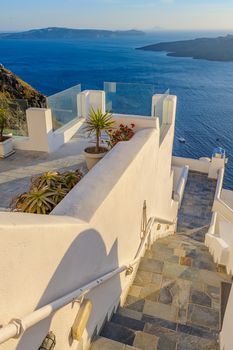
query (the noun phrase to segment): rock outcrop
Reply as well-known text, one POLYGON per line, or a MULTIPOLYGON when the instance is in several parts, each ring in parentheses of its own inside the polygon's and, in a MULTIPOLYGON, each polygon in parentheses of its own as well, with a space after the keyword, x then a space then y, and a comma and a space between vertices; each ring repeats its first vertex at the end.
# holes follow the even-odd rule
POLYGON ((11 133, 15 135, 19 135, 23 136, 27 135, 26 109, 30 107, 46 107, 46 97, 21 79, 16 75, 2 65, 0 63, 0 105, 4 106, 7 110, 7 118, 4 131, 8 134, 11 133))
POLYGON ((11 100, 26 100, 28 107, 45 107, 46 103, 46 97, 42 94, 33 88, 9 70, 5 68, 1 63, 0 66, 0 95, 5 98, 11 100))

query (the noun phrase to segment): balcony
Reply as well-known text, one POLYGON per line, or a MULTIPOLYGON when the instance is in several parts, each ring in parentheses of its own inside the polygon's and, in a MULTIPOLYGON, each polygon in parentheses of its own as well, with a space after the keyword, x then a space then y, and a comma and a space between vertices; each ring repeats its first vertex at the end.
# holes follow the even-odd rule
POLYGON ((90 107, 99 108, 104 111, 110 109, 118 125, 122 123, 128 124, 135 123, 137 130, 148 127, 156 127, 156 120, 159 120, 160 128, 167 123, 168 113, 165 101, 170 99, 168 93, 161 95, 155 95, 155 87, 151 85, 104 83, 104 91, 81 91, 81 84, 46 98, 48 108, 33 108, 27 109, 27 101, 20 101, 20 109, 16 108, 19 113, 19 122, 14 129, 6 130, 13 135, 16 153, 8 158, 0 160, 1 167, 0 174, 0 210, 10 210, 12 200, 18 195, 28 190, 29 185, 32 177, 48 171, 65 171, 79 168, 82 172, 87 173, 83 151, 93 141, 83 129, 83 125, 89 113, 90 107))

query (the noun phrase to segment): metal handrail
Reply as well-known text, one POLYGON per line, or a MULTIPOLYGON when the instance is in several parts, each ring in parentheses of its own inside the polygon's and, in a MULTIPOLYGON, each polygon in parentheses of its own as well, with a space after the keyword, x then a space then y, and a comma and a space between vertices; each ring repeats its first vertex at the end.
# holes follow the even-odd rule
MULTIPOLYGON (((20 319, 16 318, 10 321, 10 323, 0 329, 0 344, 1 344, 12 338, 18 338, 29 328, 48 317, 53 313, 59 309, 71 303, 79 298, 84 296, 93 289, 111 279, 115 276, 125 271, 129 276, 133 271, 133 266, 137 264, 140 260, 142 256, 142 252, 146 245, 151 234, 152 227, 155 222, 162 223, 165 221, 154 218, 150 218, 147 223, 144 236, 134 260, 127 264, 117 268, 110 272, 96 279, 85 285, 50 303, 36 310, 20 319)), ((170 222, 170 225, 174 225, 174 222, 170 222)), ((165 222, 168 224, 169 222, 165 222)))

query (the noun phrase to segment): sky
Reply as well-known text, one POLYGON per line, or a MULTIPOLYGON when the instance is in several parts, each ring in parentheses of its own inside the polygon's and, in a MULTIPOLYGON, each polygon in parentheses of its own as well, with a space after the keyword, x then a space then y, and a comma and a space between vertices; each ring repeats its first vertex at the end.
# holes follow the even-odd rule
POLYGON ((233 0, 0 0, 0 31, 15 31, 54 26, 76 28, 120 29, 134 29, 151 30, 155 29, 178 30, 224 30, 233 29, 233 0))

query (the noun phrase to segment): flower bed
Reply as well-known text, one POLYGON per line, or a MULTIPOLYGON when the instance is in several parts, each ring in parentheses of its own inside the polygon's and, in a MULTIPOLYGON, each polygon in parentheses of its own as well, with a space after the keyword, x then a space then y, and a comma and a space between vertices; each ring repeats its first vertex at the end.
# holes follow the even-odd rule
POLYGON ((131 127, 128 126, 123 124, 120 124, 119 128, 116 130, 108 130, 109 138, 109 145, 110 147, 114 147, 118 142, 123 141, 127 141, 131 139, 133 137, 134 133, 133 129, 135 128, 135 124, 131 123, 130 125, 131 127))

